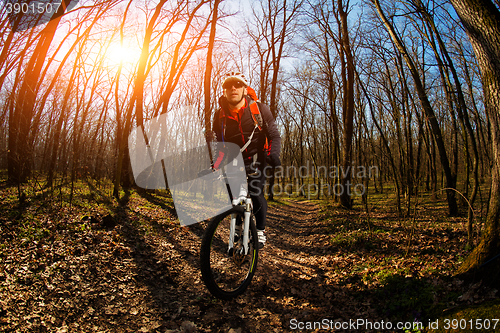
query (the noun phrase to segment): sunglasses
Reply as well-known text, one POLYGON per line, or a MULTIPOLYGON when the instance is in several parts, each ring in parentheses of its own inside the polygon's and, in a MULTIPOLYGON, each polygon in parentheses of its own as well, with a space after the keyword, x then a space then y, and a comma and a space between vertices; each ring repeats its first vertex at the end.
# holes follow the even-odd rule
POLYGON ((234 81, 236 82, 228 82, 224 83, 223 88, 224 89, 229 89, 233 87, 237 89, 244 87, 244 84, 238 81, 234 81))

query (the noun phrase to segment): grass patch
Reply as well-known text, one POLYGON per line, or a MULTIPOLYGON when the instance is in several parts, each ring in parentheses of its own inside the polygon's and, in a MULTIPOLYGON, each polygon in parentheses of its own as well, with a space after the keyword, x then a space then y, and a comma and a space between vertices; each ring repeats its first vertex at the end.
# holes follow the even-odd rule
POLYGON ((497 300, 488 301, 478 305, 463 307, 459 307, 446 311, 435 319, 430 321, 427 326, 427 331, 436 333, 443 332, 477 332, 481 331, 490 332, 496 332, 500 331, 500 299, 495 299, 497 300))
POLYGON ((276 198, 276 197, 272 200, 267 200, 268 207, 273 207, 286 206, 290 206, 291 204, 290 200, 284 197, 276 198))
POLYGON ((334 235, 331 240, 331 244, 335 247, 351 249, 355 248, 358 249, 363 248, 367 249, 371 249, 375 247, 375 242, 373 242, 373 238, 368 231, 364 231, 359 230, 351 232, 341 232, 334 235))
POLYGON ((58 185, 48 188, 44 186, 45 182, 39 175, 36 181, 31 181, 21 186, 21 191, 27 196, 24 202, 19 201, 19 188, 7 184, 6 174, 2 172, 3 176, 0 180, 0 208, 3 212, 0 216, 0 221, 4 226, 0 230, 4 233, 3 242, 16 240, 24 244, 29 244, 46 240, 54 240, 55 235, 61 231, 73 234, 84 234, 98 225, 82 221, 82 217, 89 216, 96 217, 99 221, 105 216, 111 215, 118 224, 129 223, 146 233, 151 233, 152 225, 159 222, 170 226, 178 222, 175 217, 172 199, 167 191, 147 191, 140 189, 122 190, 120 200, 116 200, 112 195, 113 184, 109 181, 96 181, 91 179, 79 180, 72 184, 61 179, 57 179, 58 185))
POLYGON ((411 321, 416 320, 420 321, 424 318, 427 318, 432 315, 433 311, 434 295, 436 294, 435 287, 430 283, 423 279, 406 277, 401 274, 391 274, 387 271, 388 275, 382 276, 382 287, 375 291, 375 298, 380 299, 381 303, 380 310, 384 312, 387 317, 393 320, 411 321))

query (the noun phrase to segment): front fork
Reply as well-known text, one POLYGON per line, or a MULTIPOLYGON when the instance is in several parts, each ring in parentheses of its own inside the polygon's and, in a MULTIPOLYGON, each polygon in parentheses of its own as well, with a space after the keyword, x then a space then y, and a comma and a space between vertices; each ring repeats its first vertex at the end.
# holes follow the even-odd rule
MULTIPOLYGON (((240 251, 244 252, 245 255, 248 254, 249 232, 250 225, 250 221, 252 206, 252 199, 247 197, 245 200, 245 206, 243 226, 243 247, 240 251)), ((228 246, 228 253, 233 253, 232 249, 234 248, 234 239, 236 227, 236 214, 232 214, 231 217, 230 228, 230 232, 228 246)))

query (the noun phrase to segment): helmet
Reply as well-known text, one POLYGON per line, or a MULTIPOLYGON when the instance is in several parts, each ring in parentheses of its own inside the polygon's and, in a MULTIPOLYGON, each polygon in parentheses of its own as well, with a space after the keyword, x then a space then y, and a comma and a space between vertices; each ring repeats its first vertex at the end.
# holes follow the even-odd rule
POLYGON ((224 75, 223 80, 222 87, 228 81, 237 81, 241 82, 246 88, 248 85, 248 84, 245 77, 242 73, 233 71, 224 75))

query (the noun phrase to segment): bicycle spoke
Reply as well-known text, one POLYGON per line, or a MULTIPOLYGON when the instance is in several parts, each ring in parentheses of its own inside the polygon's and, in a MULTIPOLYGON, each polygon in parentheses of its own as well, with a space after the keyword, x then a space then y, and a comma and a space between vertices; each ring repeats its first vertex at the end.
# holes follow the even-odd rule
MULTIPOLYGON (((243 292, 248 286, 255 271, 257 260, 257 251, 256 231, 254 221, 250 231, 248 249, 248 254, 244 253, 242 241, 242 236, 238 241, 234 242, 234 248, 229 252, 229 244, 230 224, 231 214, 219 218, 215 221, 212 221, 207 229, 207 233, 202 244, 202 254, 201 258, 202 274, 208 289, 217 297, 225 299, 229 299, 235 297, 243 292), (209 241, 207 237, 211 237, 209 241)), ((239 213, 243 216, 242 212, 239 213)))

